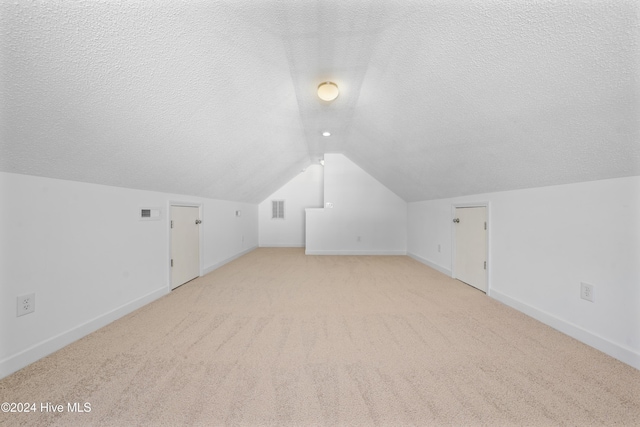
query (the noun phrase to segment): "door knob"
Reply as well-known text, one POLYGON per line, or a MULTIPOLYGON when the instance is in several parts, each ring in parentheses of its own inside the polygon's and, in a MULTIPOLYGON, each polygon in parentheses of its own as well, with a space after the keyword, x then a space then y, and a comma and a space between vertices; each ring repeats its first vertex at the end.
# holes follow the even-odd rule
POLYGON ((459 218, 454 218, 453 221, 455 223, 459 223, 460 222, 459 218))
POLYGON ((196 225, 198 225, 202 223, 202 221, 198 219, 196 219, 195 222, 196 225))

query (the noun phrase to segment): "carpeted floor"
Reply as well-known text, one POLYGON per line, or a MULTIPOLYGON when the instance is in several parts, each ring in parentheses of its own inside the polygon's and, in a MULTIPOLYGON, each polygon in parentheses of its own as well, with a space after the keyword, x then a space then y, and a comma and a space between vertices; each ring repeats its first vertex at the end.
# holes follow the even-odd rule
POLYGON ((422 425, 427 426, 529 426, 640 425, 640 372, 497 302, 478 291, 406 257, 305 256, 303 250, 261 248, 179 288, 167 296, 119 320, 52 355, 0 381, 0 402, 37 402, 37 413, 17 414, 0 413, 0 425, 155 426, 171 425, 380 426, 422 425), (62 413, 40 412, 40 402, 65 405, 62 413), (69 413, 67 403, 90 403, 90 412, 69 413))

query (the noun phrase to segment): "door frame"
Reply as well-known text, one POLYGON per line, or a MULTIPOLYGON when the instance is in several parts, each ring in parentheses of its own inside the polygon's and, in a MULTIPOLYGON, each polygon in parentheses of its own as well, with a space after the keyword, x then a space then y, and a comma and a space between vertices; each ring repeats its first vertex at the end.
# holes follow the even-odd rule
MULTIPOLYGON (((172 292, 172 287, 171 278, 172 280, 171 261, 172 240, 171 235, 171 206, 184 207, 194 207, 198 208, 198 212, 199 218, 203 218, 204 208, 203 203, 178 201, 169 200, 167 206, 167 239, 168 243, 167 256, 167 260, 166 262, 167 268, 166 272, 167 276, 167 286, 168 292, 172 292)), ((203 263, 204 257, 203 251, 204 239, 203 226, 204 222, 203 220, 199 229, 199 260, 198 277, 203 276, 203 263)))
POLYGON ((486 236, 486 257, 487 267, 485 273, 487 289, 486 294, 487 296, 491 296, 491 233, 492 229, 491 222, 491 203, 488 201, 479 201, 481 202, 459 203, 452 203, 451 208, 451 215, 450 219, 451 235, 452 242, 451 247, 451 277, 455 279, 456 245, 456 228, 453 223, 453 219, 456 218, 456 208, 467 208, 482 207, 486 208, 487 231, 486 236))

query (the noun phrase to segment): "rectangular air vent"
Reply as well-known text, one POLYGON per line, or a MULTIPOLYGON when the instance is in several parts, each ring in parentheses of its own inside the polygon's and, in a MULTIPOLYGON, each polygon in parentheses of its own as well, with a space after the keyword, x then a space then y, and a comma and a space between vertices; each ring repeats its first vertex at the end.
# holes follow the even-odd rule
POLYGON ((140 220, 148 221, 151 220, 159 220, 161 217, 161 209, 159 208, 147 207, 143 207, 139 209, 139 211, 138 216, 140 220))
POLYGON ((284 219, 284 200, 272 200, 272 219, 284 219))

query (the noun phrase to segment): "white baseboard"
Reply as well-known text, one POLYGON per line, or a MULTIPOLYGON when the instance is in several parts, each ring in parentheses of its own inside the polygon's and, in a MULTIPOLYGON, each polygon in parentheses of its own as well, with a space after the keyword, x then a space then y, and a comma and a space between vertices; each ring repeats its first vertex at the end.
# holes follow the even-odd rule
POLYGON ((82 338, 116 320, 161 297, 168 293, 167 286, 163 287, 146 295, 77 326, 67 331, 47 339, 13 355, 0 361, 0 379, 1 379, 62 348, 82 338))
POLYGON ((204 269, 203 274, 203 276, 238 258, 258 248, 258 246, 254 246, 250 248, 236 254, 224 260, 214 264, 204 269))
POLYGON ((259 247, 263 248, 296 248, 305 247, 305 243, 289 243, 291 244, 283 243, 260 243, 259 247))
POLYGON ((384 250, 369 250, 371 251, 363 250, 305 250, 305 255, 406 255, 406 251, 402 250, 390 250, 392 251, 384 250))
POLYGON ((503 294, 498 291, 490 290, 489 296, 555 329, 618 360, 640 370, 640 354, 630 349, 617 344, 567 321, 503 294))
POLYGON ((452 271, 441 266, 428 260, 417 255, 412 253, 407 253, 408 256, 414 259, 419 262, 424 264, 446 275, 449 277, 452 277, 452 271))

